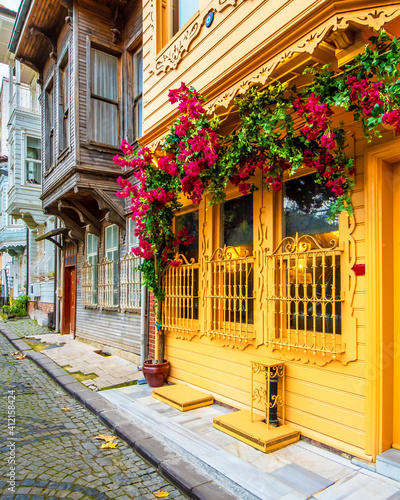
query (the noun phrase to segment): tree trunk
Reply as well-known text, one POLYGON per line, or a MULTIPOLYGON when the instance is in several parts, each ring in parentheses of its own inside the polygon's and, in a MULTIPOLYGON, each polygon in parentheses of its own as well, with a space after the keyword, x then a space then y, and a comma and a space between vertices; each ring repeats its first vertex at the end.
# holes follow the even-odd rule
POLYGON ((158 301, 156 311, 156 331, 158 350, 158 357, 157 362, 159 363, 163 363, 164 361, 164 336, 162 322, 162 301, 158 301))

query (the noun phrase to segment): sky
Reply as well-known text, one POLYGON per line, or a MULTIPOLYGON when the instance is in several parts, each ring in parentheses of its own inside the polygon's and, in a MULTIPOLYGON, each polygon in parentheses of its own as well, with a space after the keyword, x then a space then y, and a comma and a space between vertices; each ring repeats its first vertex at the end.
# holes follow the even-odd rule
MULTIPOLYGON (((18 11, 19 3, 20 5, 20 0, 0 0, 0 5, 2 5, 7 8, 16 12, 18 11)), ((3 77, 4 76, 8 76, 8 66, 5 65, 0 63, 0 84, 1 86, 1 81, 3 77)))

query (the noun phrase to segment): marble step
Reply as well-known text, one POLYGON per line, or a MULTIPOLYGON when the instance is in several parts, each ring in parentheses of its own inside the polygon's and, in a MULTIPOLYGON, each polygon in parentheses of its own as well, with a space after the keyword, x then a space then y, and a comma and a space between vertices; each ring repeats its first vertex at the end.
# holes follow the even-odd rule
POLYGON ((400 451, 392 448, 384 452, 377 457, 376 466, 376 471, 380 474, 400 482, 400 451))

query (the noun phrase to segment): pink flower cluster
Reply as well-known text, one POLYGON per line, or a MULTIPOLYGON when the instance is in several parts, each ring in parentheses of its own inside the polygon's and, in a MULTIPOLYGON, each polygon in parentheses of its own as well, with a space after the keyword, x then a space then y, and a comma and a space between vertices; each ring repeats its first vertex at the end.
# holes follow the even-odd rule
POLYGON ((169 101, 173 104, 178 102, 178 109, 180 113, 187 116, 189 120, 195 120, 199 118, 201 114, 206 113, 201 103, 204 99, 193 87, 189 89, 182 81, 180 88, 176 89, 171 89, 168 94, 169 101))
POLYGON ((182 175, 181 180, 182 192, 194 203, 200 204, 206 186, 201 175, 218 161, 219 137, 210 127, 204 126, 199 128, 196 122, 205 112, 202 103, 203 99, 198 92, 182 83, 180 88, 169 91, 169 99, 172 104, 179 102, 178 108, 182 115, 175 124, 173 131, 179 139, 179 155, 170 154, 159 160, 159 167, 173 176, 182 175))
POLYGON ((180 245, 182 244, 186 246, 194 242, 195 241, 195 237, 193 235, 189 235, 188 233, 188 229, 186 227, 184 228, 178 232, 177 236, 173 242, 174 247, 175 246, 180 245))
POLYGON ((395 126, 395 129, 396 133, 400 133, 400 109, 394 109, 396 110, 389 111, 383 114, 382 119, 383 123, 387 124, 388 125, 395 126))
POLYGON ((375 105, 383 106, 383 102, 381 96, 381 92, 384 87, 384 82, 370 82, 368 78, 360 79, 353 75, 348 77, 346 83, 350 88, 350 102, 357 103, 361 106, 362 110, 366 117, 372 116, 372 110, 375 105))
MULTIPOLYGON (((313 141, 317 139, 321 133, 325 132, 328 128, 328 118, 333 115, 333 113, 328 104, 320 104, 320 97, 313 92, 308 98, 309 99, 305 102, 299 97, 293 102, 293 106, 299 116, 303 117, 306 122, 306 126, 301 129, 301 131, 306 137, 308 141, 313 141)), ((330 135, 326 135, 324 141, 326 142, 331 137, 330 145, 334 142, 334 138, 330 135)))
POLYGON ((172 176, 174 177, 179 175, 179 170, 177 164, 175 160, 175 156, 171 154, 169 154, 169 155, 161 157, 160 158, 158 162, 158 167, 162 170, 168 173, 172 176))
MULTIPOLYGON (((149 210, 158 211, 162 209, 175 198, 175 194, 162 187, 158 187, 154 189, 149 189, 147 185, 147 178, 151 173, 153 157, 149 149, 143 148, 137 152, 135 157, 129 159, 131 165, 135 170, 134 175, 138 182, 134 184, 126 179, 119 177, 118 182, 122 189, 117 192, 117 196, 126 198, 131 197, 132 220, 136 221, 134 234, 139 240, 139 245, 133 250, 134 254, 145 259, 152 259, 154 256, 154 252, 151 235, 146 225, 147 217, 149 210)), ((125 152, 130 150, 126 145, 125 152)))

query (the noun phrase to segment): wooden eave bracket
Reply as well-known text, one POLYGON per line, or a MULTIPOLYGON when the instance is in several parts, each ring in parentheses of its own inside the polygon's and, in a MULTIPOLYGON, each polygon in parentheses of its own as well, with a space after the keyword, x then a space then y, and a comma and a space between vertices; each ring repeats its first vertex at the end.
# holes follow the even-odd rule
POLYGON ((76 212, 80 220, 80 222, 86 226, 90 226, 90 232, 100 236, 101 232, 101 226, 99 221, 79 202, 74 200, 72 201, 61 200, 59 203, 59 208, 65 208, 73 210, 76 212))
POLYGON ((62 210, 62 208, 72 208, 64 206, 60 200, 58 207, 59 212, 57 216, 62 219, 64 223, 66 228, 69 229, 69 236, 71 239, 83 242, 85 241, 85 233, 82 227, 81 227, 67 215, 62 210))
POLYGON ((35 36, 41 36, 50 44, 51 48, 50 57, 54 59, 58 58, 57 57, 57 47, 56 43, 52 37, 44 32, 40 29, 33 25, 29 27, 29 29, 30 35, 35 36))
POLYGON ((123 209, 103 190, 96 188, 93 190, 93 194, 99 206, 100 210, 105 210, 108 212, 105 217, 106 220, 112 223, 116 224, 123 229, 127 228, 123 209))

